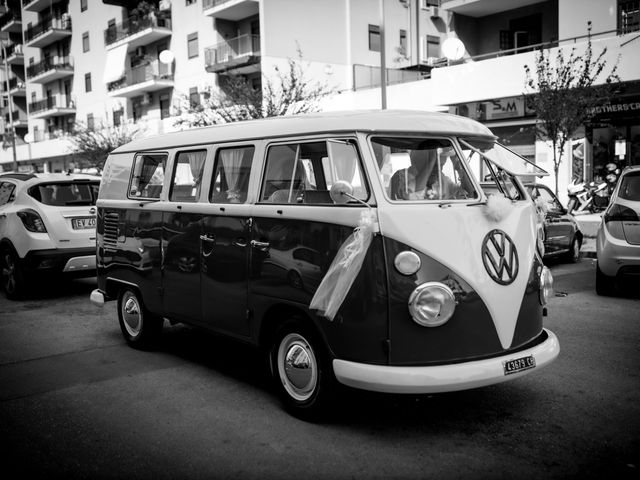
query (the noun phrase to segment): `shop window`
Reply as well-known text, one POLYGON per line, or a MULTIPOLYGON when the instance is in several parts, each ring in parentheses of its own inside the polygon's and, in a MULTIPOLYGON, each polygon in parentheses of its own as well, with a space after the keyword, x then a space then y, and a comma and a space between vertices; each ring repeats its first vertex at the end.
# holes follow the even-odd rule
POLYGON ((134 171, 129 190, 129 196, 135 198, 142 198, 159 199, 164 180, 164 175, 167 156, 164 154, 140 154, 136 156, 134 163, 134 171))
POLYGON ((381 44, 381 38, 380 27, 377 25, 373 25, 369 24, 368 29, 368 37, 369 51, 380 52, 381 44))
POLYGON ((640 0, 618 0, 618 29, 621 34, 623 34, 640 30, 640 0))
POLYGON ((195 202, 199 197, 202 178, 202 174, 206 157, 206 150, 199 150, 195 151, 180 152, 177 157, 170 195, 170 201, 195 202))
POLYGON ((240 146, 238 147, 219 149, 216 155, 216 161, 213 176, 213 180, 209 200, 214 203, 244 203, 247 198, 248 187, 251 167, 255 149, 255 146, 240 146))

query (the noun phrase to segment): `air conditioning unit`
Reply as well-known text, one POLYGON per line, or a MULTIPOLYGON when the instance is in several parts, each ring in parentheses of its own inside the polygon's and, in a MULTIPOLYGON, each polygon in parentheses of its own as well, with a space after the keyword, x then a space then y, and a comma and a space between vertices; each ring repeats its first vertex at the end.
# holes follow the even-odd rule
POLYGON ((433 19, 441 17, 440 16, 440 11, 439 7, 433 6, 432 8, 431 6, 431 11, 430 15, 433 19))

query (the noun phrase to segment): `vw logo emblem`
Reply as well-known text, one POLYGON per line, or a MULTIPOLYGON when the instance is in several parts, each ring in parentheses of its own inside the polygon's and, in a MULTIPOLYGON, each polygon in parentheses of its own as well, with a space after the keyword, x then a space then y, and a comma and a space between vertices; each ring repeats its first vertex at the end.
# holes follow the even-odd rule
POLYGON ((491 278, 500 285, 508 285, 512 283, 517 276, 519 267, 516 246, 508 235, 504 232, 495 228, 485 236, 482 246, 482 257, 485 268, 491 278))

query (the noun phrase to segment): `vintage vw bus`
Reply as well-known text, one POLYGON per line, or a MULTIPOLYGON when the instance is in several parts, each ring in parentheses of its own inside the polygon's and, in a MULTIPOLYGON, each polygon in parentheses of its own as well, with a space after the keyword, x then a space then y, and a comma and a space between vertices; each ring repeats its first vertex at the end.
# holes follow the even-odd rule
POLYGON ((106 162, 98 200, 97 247, 98 288, 90 296, 96 305, 116 299, 119 322, 126 341, 133 347, 149 347, 158 338, 165 320, 199 326, 266 349, 277 389, 286 407, 300 416, 318 414, 335 396, 338 384, 374 391, 404 393, 442 392, 473 388, 517 378, 551 363, 560 352, 556 336, 542 325, 552 281, 538 250, 535 207, 517 176, 545 173, 501 145, 487 128, 472 120, 447 114, 405 111, 376 111, 321 114, 261 120, 190 130, 132 142, 115 150, 106 162))

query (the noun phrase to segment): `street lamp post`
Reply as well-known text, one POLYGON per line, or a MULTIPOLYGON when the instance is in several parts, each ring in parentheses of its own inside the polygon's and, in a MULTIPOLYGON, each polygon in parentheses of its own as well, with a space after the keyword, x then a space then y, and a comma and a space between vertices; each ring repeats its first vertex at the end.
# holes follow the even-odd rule
POLYGON ((10 86, 9 71, 7 59, 5 42, 6 38, 5 36, 0 36, 0 43, 2 46, 2 51, 4 63, 4 67, 6 86, 6 91, 8 99, 7 101, 9 112, 9 119, 13 158, 13 169, 16 173, 18 170, 18 166, 15 139, 16 135, 15 126, 13 120, 13 113, 12 109, 13 107, 12 98, 10 90, 10 86))
POLYGON ((383 110, 387 108, 386 75, 385 45, 384 26, 384 0, 380 0, 379 4, 380 10, 380 42, 381 84, 381 109, 383 110))

